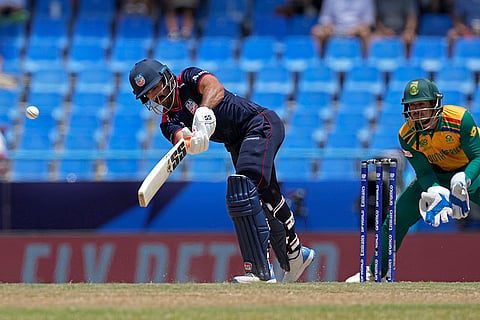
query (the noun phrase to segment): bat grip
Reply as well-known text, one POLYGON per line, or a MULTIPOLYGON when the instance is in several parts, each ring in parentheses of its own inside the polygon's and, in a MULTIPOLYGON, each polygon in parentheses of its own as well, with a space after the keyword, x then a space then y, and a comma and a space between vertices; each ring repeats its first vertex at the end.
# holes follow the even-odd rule
POLYGON ((190 148, 190 143, 191 137, 186 137, 188 138, 184 138, 186 147, 188 148, 186 149, 190 148))

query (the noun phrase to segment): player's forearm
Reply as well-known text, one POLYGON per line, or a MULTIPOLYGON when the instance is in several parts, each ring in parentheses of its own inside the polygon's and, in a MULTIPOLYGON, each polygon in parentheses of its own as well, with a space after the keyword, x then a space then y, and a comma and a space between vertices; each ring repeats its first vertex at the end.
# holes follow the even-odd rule
POLYGON ((204 106, 213 109, 223 100, 224 96, 225 90, 223 86, 217 79, 217 78, 212 75, 208 75, 201 79, 199 89, 202 96, 202 100, 200 106, 204 106))

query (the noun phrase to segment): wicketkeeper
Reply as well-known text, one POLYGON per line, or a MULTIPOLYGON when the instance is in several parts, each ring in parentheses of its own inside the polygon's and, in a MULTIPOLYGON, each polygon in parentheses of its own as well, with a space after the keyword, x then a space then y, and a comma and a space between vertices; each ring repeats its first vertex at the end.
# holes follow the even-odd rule
POLYGON ((289 282, 297 281, 305 269, 313 260, 315 256, 314 251, 302 245, 296 233, 294 216, 281 193, 276 176, 274 161, 285 135, 284 123, 275 112, 226 90, 216 77, 207 71, 194 67, 185 68, 176 78, 167 66, 153 59, 144 59, 134 65, 130 72, 129 79, 135 95, 148 109, 163 116, 160 127, 165 137, 174 144, 182 138, 190 138, 189 154, 197 154, 207 150, 211 141, 223 143, 230 153, 236 172, 228 178, 228 189, 226 199, 227 209, 235 227, 246 274, 234 277, 234 282, 244 283, 259 282, 276 282, 269 259, 269 247, 271 246, 280 265, 285 270, 284 281, 289 282))
MULTIPOLYGON (((460 106, 450 105, 443 106, 442 101, 443 96, 434 83, 427 79, 417 79, 411 81, 406 85, 402 101, 404 109, 405 124, 399 129, 399 140, 405 156, 415 170, 416 177, 397 199, 396 206, 397 217, 396 236, 396 251, 400 246, 409 229, 413 225, 421 218, 428 224, 437 228, 441 223, 447 223, 452 219, 461 219, 468 216, 470 209, 469 200, 480 205, 480 182, 478 178, 480 170, 480 141, 478 129, 472 116, 466 109, 460 106)), ((382 228, 382 277, 386 276, 388 266, 387 262, 388 250, 388 215, 382 228)), ((373 280, 373 257, 372 262, 367 271, 367 280, 373 280)), ((360 282, 360 277, 359 272, 346 280, 346 282, 360 282)))

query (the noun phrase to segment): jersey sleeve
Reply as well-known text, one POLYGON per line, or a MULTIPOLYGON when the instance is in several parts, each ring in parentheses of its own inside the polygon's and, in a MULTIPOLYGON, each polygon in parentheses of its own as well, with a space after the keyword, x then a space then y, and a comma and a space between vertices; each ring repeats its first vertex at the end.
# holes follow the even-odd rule
POLYGON ((430 187, 434 185, 439 183, 438 179, 431 165, 428 161, 424 154, 416 150, 405 142, 405 140, 399 134, 399 140, 405 156, 413 168, 416 174, 416 177, 423 190, 426 191, 430 187))
POLYGON ((469 163, 465 169, 465 173, 469 178, 474 179, 480 174, 480 139, 477 126, 471 114, 467 110, 464 114, 462 119, 461 130, 461 141, 462 147, 465 153, 469 159, 469 163))
POLYGON ((205 75, 209 74, 211 73, 207 71, 196 67, 189 67, 182 71, 180 78, 182 82, 178 84, 181 85, 186 85, 190 87, 196 91, 196 93, 200 93, 198 87, 201 80, 205 75))

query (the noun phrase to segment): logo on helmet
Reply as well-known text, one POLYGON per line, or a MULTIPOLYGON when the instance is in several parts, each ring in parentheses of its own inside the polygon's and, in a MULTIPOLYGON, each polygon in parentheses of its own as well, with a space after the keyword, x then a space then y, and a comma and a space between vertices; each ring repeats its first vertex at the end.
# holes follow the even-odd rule
POLYGON ((419 93, 418 88, 418 81, 412 81, 410 84, 410 86, 409 91, 411 95, 417 95, 419 93))
POLYGON ((139 75, 135 76, 134 80, 137 86, 141 87, 145 85, 145 79, 142 74, 137 74, 139 75))

